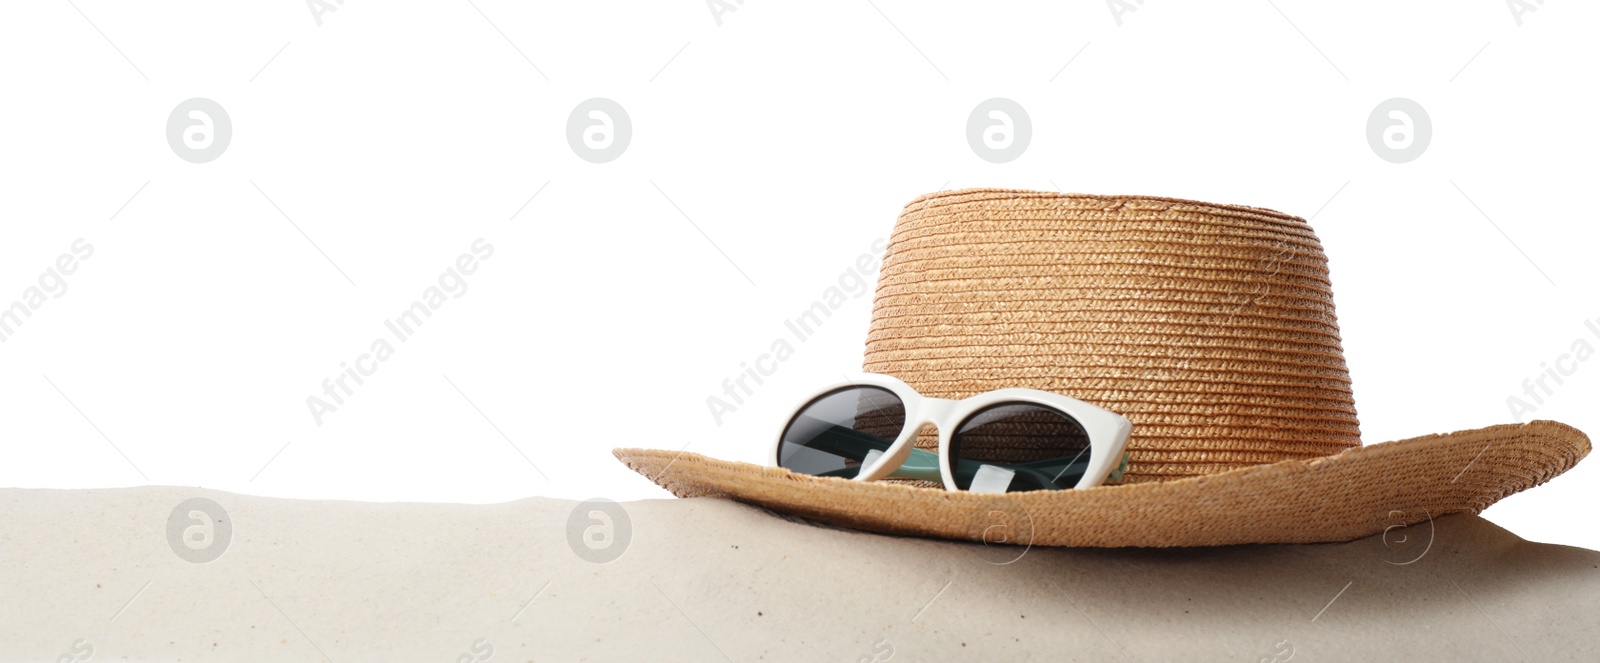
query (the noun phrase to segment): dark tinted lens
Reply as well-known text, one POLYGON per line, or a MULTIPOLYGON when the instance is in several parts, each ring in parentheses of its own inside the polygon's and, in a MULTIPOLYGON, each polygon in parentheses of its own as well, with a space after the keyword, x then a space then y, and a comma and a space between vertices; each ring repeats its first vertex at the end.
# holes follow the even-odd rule
POLYGON ((778 454, 778 466, 797 472, 814 475, 846 477, 856 477, 867 458, 887 451, 905 426, 905 406, 891 391, 876 387, 864 386, 840 389, 821 396, 802 408, 784 431, 778 454))
POLYGON ((1086 471, 1090 456, 1088 436, 1081 424, 1070 416, 1053 408, 1027 403, 1000 403, 980 410, 962 422, 952 437, 949 448, 951 466, 957 488, 970 491, 975 481, 980 492, 1014 492, 1073 488, 1086 471))

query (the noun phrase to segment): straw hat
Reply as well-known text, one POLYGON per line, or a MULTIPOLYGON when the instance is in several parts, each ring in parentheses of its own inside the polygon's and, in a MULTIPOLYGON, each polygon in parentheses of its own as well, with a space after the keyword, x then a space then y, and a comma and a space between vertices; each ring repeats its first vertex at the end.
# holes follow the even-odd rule
MULTIPOLYGON (((1451 513, 1477 513, 1507 495, 1538 485, 1569 469, 1591 450, 1586 435, 1561 423, 1538 421, 1362 446, 1323 248, 1305 220, 1266 209, 1162 198, 973 189, 925 195, 907 205, 896 226, 880 273, 863 370, 895 376, 926 396, 956 399, 999 388, 1022 387, 1058 392, 1116 412, 1133 421, 1129 464, 1119 483, 1089 489, 993 494, 948 491, 934 484, 825 478, 675 451, 616 449, 617 458, 680 497, 723 496, 824 523, 877 532, 994 542, 1070 546, 1181 546, 1349 540, 1451 513)), ((936 448, 934 431, 922 430, 916 446, 936 448)))

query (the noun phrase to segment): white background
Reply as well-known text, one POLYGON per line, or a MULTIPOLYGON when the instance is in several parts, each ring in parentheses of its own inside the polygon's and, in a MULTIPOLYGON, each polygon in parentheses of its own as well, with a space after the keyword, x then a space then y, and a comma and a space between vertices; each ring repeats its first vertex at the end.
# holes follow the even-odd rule
MULTIPOLYGON (((494 502, 531 496, 657 498, 667 494, 611 458, 613 446, 660 447, 757 462, 788 409, 814 386, 859 367, 871 295, 852 300, 719 427, 705 401, 787 331, 783 327, 890 230, 902 204, 927 191, 975 186, 1157 195, 1264 206, 1311 218, 1327 250, 1364 436, 1369 443, 1514 421, 1506 402, 1581 337, 1600 347, 1583 322, 1600 318, 1594 206, 1596 7, 1555 0, 1517 18, 1505 3, 1148 2, 1117 18, 1105 2, 993 3, 961 10, 899 0, 800 3, 751 0, 717 19, 704 3, 347 2, 317 19, 304 3, 74 2, 10 3, 1 25, 0 305, 10 306, 81 236, 95 251, 0 349, 0 485, 61 488, 170 484, 297 498, 494 502), (358 356, 480 236, 495 248, 459 298, 449 300, 319 427, 305 401, 358 356), (978 159, 964 138, 968 112, 991 96, 1017 100, 1032 117, 1033 139, 1020 159, 1000 165, 978 159), (1413 98, 1430 114, 1434 136, 1422 158, 1402 165, 1379 160, 1364 136, 1368 113, 1389 97, 1413 98), (620 159, 599 165, 579 159, 566 141, 567 114, 589 97, 612 98, 630 114, 634 136, 620 159), (232 142, 219 159, 198 165, 177 158, 164 135, 168 113, 192 96, 216 100, 232 118, 232 142)), ((1591 511, 1600 495, 1600 464, 1592 459, 1547 485, 1491 507, 1486 517, 1531 540, 1600 547, 1591 511)), ((1600 434, 1600 359, 1581 363, 1534 414, 1600 434)))

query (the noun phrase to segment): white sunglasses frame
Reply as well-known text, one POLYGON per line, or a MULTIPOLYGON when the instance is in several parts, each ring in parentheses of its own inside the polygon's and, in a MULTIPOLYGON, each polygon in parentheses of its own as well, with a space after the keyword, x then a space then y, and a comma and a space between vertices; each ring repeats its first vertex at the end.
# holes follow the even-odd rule
POLYGON ((1011 388, 988 391, 960 400, 925 397, 902 381, 889 375, 868 373, 855 375, 816 391, 802 402, 785 421, 774 440, 768 462, 770 467, 778 467, 784 434, 802 411, 827 394, 851 387, 877 387, 890 391, 905 405, 906 421, 903 429, 889 448, 870 466, 864 466, 853 480, 870 481, 885 478, 904 464, 910 454, 917 432, 925 425, 935 425, 939 435, 937 456, 940 475, 947 490, 957 491, 948 451, 954 433, 971 415, 987 407, 1004 403, 1029 403, 1056 409, 1076 419, 1083 427, 1089 439, 1089 466, 1073 489, 1099 487, 1121 462, 1132 427, 1131 422, 1121 415, 1067 396, 1035 389, 1011 388))

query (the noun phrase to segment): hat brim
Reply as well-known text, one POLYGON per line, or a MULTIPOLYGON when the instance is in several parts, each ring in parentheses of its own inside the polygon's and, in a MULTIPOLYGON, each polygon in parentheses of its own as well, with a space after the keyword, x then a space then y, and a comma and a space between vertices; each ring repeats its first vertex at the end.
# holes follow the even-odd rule
POLYGON ((928 488, 887 481, 868 482, 812 476, 747 463, 719 460, 688 452, 622 448, 612 451, 620 461, 680 497, 724 497, 823 523, 872 532, 998 543, 1084 547, 1164 547, 1347 541, 1451 513, 1478 513, 1502 498, 1543 483, 1572 467, 1590 451, 1589 439, 1579 430, 1553 421, 1534 421, 1356 447, 1333 456, 1280 462, 1200 477, 1076 490, 984 494, 928 488))

